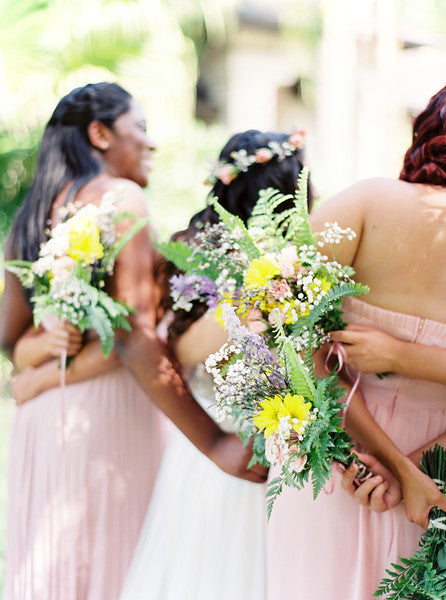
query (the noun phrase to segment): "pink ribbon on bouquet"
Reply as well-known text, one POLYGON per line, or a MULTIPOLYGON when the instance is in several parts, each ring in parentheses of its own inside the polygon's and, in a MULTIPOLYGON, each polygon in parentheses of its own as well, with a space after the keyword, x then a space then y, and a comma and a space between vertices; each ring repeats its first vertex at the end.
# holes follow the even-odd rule
MULTIPOLYGON (((65 451, 66 444, 65 441, 65 395, 66 375, 67 355, 67 351, 65 348, 60 355, 60 401, 61 423, 62 451, 65 451)), ((60 319, 54 315, 47 315, 42 322, 43 327, 48 331, 52 329, 58 322, 65 322, 65 319, 60 319)))
MULTIPOLYGON (((345 370, 350 379, 353 380, 354 378, 349 369, 348 369, 346 352, 343 346, 340 342, 335 341, 331 343, 330 348, 325 361, 325 368, 327 372, 331 372, 328 366, 328 361, 332 354, 336 355, 338 361, 338 365, 335 371, 337 374, 341 371, 345 364, 345 370)), ((354 383, 346 400, 342 413, 344 421, 346 412, 355 393, 359 385, 362 373, 358 372, 354 381, 354 383)))

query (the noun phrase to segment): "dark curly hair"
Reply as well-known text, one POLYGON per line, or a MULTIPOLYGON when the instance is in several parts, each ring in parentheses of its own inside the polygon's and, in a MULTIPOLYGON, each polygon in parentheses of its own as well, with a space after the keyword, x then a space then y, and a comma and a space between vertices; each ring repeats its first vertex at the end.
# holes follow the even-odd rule
MULTIPOLYGON (((294 195, 298 177, 304 165, 303 150, 296 150, 293 154, 280 160, 276 157, 265 163, 251 165, 246 172, 240 172, 235 179, 226 185, 220 180, 216 181, 209 193, 208 199, 216 197, 221 205, 231 213, 238 216, 246 223, 258 199, 259 191, 268 188, 274 188, 286 195, 294 195)), ((281 143, 288 140, 289 134, 273 132, 263 132, 256 130, 248 130, 232 136, 220 152, 219 161, 227 163, 234 161, 230 153, 244 149, 249 154, 254 154, 258 149, 266 147, 270 141, 281 143)), ((207 224, 215 224, 220 219, 210 203, 192 217, 187 228, 174 234, 171 238, 188 242, 193 241, 197 231, 207 224)), ((182 310, 176 311, 173 321, 169 327, 169 341, 173 342, 179 337, 197 320, 207 311, 206 305, 196 302, 190 312, 182 310)), ((178 272, 170 262, 157 270, 157 279, 163 290, 162 309, 167 310, 170 306, 169 280, 172 275, 178 272)), ((308 185, 308 206, 311 210, 313 197, 311 185, 308 185)), ((285 210, 293 204, 291 200, 280 205, 279 210, 285 210)))
POLYGON ((413 125, 413 137, 412 144, 405 154, 403 165, 399 179, 410 182, 446 186, 446 85, 431 98, 427 106, 416 118, 413 125))

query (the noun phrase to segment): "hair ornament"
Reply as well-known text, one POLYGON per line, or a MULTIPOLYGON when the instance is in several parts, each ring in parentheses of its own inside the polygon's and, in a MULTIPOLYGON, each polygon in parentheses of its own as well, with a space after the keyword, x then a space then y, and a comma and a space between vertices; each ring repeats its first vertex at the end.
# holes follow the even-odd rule
POLYGON ((256 164, 263 164, 275 158, 280 162, 297 151, 303 148, 306 132, 301 129, 292 133, 287 140, 281 143, 274 141, 269 142, 267 147, 258 148, 254 153, 250 154, 244 149, 232 152, 230 155, 234 162, 217 162, 206 179, 204 184, 214 185, 219 179, 225 185, 229 185, 238 175, 241 172, 246 172, 251 165, 256 164))

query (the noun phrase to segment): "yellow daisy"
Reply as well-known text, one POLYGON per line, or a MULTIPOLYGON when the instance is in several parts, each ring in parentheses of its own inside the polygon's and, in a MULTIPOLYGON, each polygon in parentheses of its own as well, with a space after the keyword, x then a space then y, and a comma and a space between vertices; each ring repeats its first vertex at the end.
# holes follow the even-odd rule
POLYGON ((278 432, 281 419, 285 418, 289 421, 296 432, 299 432, 304 422, 308 422, 312 405, 310 402, 306 402, 302 395, 287 393, 284 397, 277 394, 260 402, 262 409, 253 419, 253 423, 260 431, 264 431, 265 438, 267 438, 272 434, 278 432))
POLYGON ((283 412, 284 410, 283 397, 277 394, 272 397, 266 399, 260 402, 262 409, 258 414, 254 416, 253 423, 260 431, 265 430, 264 434, 266 439, 268 437, 273 433, 277 433, 278 431, 280 419, 284 416, 283 412))
POLYGON ((88 215, 80 215, 79 217, 72 219, 71 227, 68 235, 70 246, 67 253, 69 257, 83 264, 91 264, 103 257, 104 253, 103 246, 100 241, 100 231, 93 218, 88 215))
POLYGON ((271 278, 280 273, 279 265, 274 260, 267 256, 262 256, 259 258, 253 259, 248 268, 245 274, 244 282, 248 289, 257 289, 266 286, 271 278))
POLYGON ((286 412, 289 414, 293 429, 298 433, 304 421, 308 423, 312 406, 311 402, 306 402, 302 395, 293 395, 288 392, 283 401, 286 412))

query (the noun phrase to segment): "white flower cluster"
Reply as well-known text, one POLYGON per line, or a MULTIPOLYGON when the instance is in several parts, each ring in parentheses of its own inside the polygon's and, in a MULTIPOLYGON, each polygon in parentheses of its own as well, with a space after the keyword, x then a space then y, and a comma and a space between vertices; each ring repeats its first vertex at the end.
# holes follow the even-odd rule
POLYGON ((51 293, 54 308, 61 311, 66 317, 69 322, 75 325, 81 321, 85 313, 83 308, 89 304, 90 300, 86 294, 82 282, 75 278, 56 283, 52 286, 51 293))
POLYGON ((261 365, 247 358, 244 353, 245 349, 243 342, 243 331, 247 329, 241 325, 236 316, 234 315, 238 322, 238 326, 234 324, 234 328, 229 327, 237 341, 226 342, 216 353, 210 355, 205 362, 205 368, 214 378, 215 397, 217 408, 217 420, 221 422, 231 417, 235 406, 244 406, 248 403, 251 407, 258 399, 256 390, 265 380, 265 374, 261 365), (228 365, 230 358, 235 355, 242 356, 228 365), (225 369, 222 372, 222 365, 227 365, 225 369))
POLYGON ((34 274, 40 277, 53 270, 56 260, 67 255, 70 245, 69 235, 78 220, 82 219, 86 216, 91 217, 96 223, 100 231, 101 242, 106 248, 112 246, 116 239, 115 230, 115 219, 118 213, 117 202, 119 198, 116 191, 109 191, 103 195, 99 206, 90 203, 78 209, 73 203, 69 207, 65 207, 60 211, 60 215, 69 215, 73 211, 75 213, 70 216, 69 221, 59 222, 50 232, 50 238, 40 246, 39 257, 34 263, 32 269, 34 274))
POLYGON ((336 221, 331 223, 328 222, 324 224, 325 229, 319 234, 321 239, 317 244, 321 247, 327 244, 340 244, 345 237, 349 240, 353 240, 356 236, 356 233, 349 227, 342 229, 340 225, 336 221))

